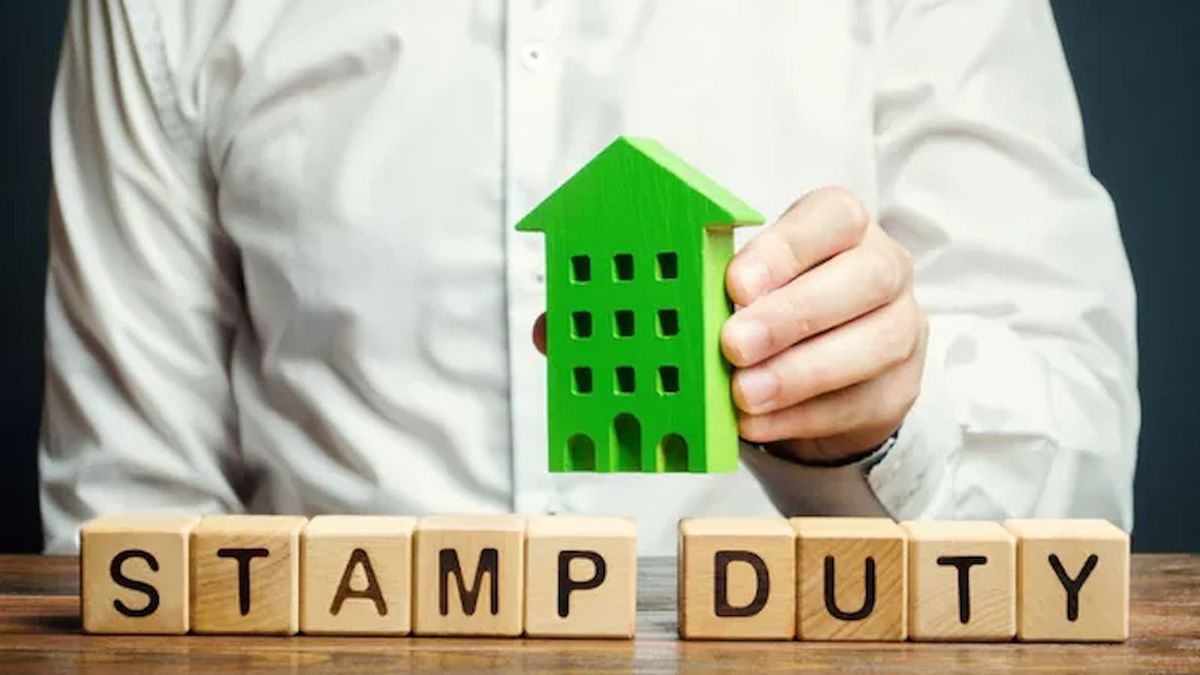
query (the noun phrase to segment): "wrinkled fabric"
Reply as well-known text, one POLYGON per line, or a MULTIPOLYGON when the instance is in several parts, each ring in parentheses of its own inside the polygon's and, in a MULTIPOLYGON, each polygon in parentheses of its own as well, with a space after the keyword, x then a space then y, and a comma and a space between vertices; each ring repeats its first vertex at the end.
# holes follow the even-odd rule
POLYGON ((868 500, 898 518, 1104 517, 1132 527, 1132 480, 1138 424, 1134 292, 1111 201, 1088 171, 1076 101, 1048 5, 1034 0, 935 2, 464 0, 401 2, 115 0, 72 4, 51 119, 54 179, 47 317, 46 409, 40 455, 47 550, 72 551, 79 523, 94 515, 129 511, 335 513, 507 512, 636 515, 643 554, 673 551, 676 520, 683 515, 775 513, 767 494, 816 512, 861 512, 868 500), (546 471, 545 364, 528 337, 545 295, 541 237, 512 231, 515 221, 618 134, 653 136, 766 214, 778 214, 807 190, 832 183, 852 189, 914 257, 917 295, 932 324, 922 392, 891 451, 871 470, 786 467, 725 475, 551 475, 546 471), (848 470, 870 490, 811 490, 848 470))

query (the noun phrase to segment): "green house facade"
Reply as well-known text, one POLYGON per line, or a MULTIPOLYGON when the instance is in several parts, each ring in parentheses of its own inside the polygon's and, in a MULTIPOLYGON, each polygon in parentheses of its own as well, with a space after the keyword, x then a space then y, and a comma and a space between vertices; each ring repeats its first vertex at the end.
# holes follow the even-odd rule
POLYGON ((730 370, 719 349, 720 329, 731 310, 724 288, 724 271, 733 253, 733 226, 762 223, 758 213, 653 140, 622 137, 614 141, 517 224, 517 230, 545 232, 547 303, 549 463, 550 471, 647 472, 714 472, 735 470, 738 453, 736 418, 730 395, 730 370))

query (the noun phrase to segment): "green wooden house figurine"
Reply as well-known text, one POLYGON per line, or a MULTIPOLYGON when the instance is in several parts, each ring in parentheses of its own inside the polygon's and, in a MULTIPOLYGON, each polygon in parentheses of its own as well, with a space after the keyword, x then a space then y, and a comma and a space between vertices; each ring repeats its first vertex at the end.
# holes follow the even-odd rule
POLYGON ((764 222, 757 212, 653 140, 620 136, 517 224, 517 230, 546 233, 549 454, 550 471, 647 472, 718 472, 735 470, 738 456, 736 417, 730 394, 730 370, 718 346, 721 327, 732 311, 724 287, 724 272, 734 250, 732 227, 764 222))

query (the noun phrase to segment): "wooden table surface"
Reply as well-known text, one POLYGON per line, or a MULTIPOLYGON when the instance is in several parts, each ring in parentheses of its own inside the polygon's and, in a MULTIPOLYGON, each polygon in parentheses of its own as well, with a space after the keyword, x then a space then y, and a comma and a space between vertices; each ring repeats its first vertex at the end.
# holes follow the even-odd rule
POLYGON ((623 671, 672 672, 680 670, 728 671, 737 673, 832 668, 847 671, 883 669, 919 673, 941 673, 983 669, 1110 672, 1200 672, 1200 555, 1134 555, 1132 570, 1131 640, 1120 645, 1075 645, 764 642, 683 642, 676 637, 674 565, 671 559, 640 560, 637 639, 630 641, 347 637, 121 636, 82 635, 78 603, 78 561, 74 557, 0 556, 0 673, 80 671, 142 673, 163 671, 228 672, 313 669, 334 672, 387 672, 404 669, 465 672, 542 671, 623 671))

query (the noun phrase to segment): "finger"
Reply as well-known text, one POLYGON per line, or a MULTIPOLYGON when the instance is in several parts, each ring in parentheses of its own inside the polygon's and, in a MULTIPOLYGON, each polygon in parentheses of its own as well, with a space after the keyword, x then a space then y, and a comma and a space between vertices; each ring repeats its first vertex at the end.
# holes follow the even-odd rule
POLYGON ((870 217, 860 200, 844 189, 829 187, 810 192, 795 203, 774 223, 765 228, 734 256, 728 267, 726 277, 727 292, 736 305, 746 306, 766 292, 781 287, 803 272, 840 252, 851 248, 861 240, 870 217))
POLYGON ((538 351, 545 355, 547 354, 546 345, 546 313, 541 313, 537 318, 534 323, 532 331, 532 337, 534 344, 538 351))
POLYGON ((920 313, 911 294, 906 294, 896 301, 839 327, 805 341, 760 364, 735 371, 733 378, 733 398, 739 409, 754 414, 762 414, 786 408, 824 393, 847 387, 874 377, 909 358, 917 347, 920 330, 920 313))
POLYGON ((751 366, 783 351, 800 341, 863 315, 894 300, 910 285, 911 263, 902 248, 890 240, 877 225, 871 225, 861 245, 842 253, 737 311, 722 328, 722 347, 727 359, 737 367, 751 366))
MULTIPOLYGON (((919 390, 923 361, 922 355, 918 354, 872 379, 838 390, 824 394, 782 410, 760 415, 741 413, 739 417, 739 436, 761 444, 794 439, 819 439, 854 434, 885 432, 882 441, 895 429, 911 407, 919 390)), ((852 453, 872 446, 868 444, 858 448, 850 448, 852 453)))

